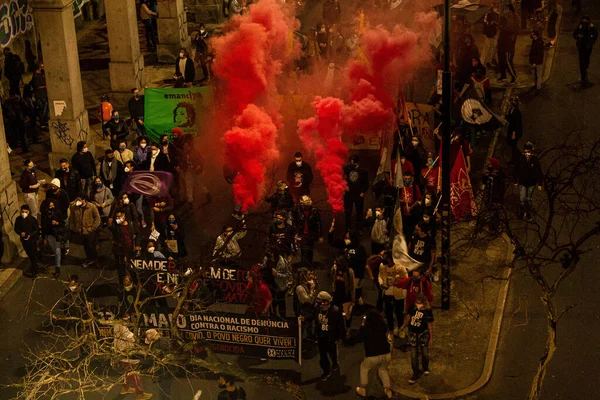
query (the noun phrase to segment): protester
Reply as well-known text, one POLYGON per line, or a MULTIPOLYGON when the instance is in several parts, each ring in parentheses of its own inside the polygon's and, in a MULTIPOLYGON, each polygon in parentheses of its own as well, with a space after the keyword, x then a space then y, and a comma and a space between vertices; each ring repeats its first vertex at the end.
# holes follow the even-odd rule
POLYGON ((466 83, 471 75, 472 69, 472 59, 480 60, 480 53, 472 35, 466 32, 463 36, 463 40, 458 50, 456 61, 457 66, 456 81, 462 85, 462 84, 466 83))
POLYGON ((269 229, 269 243, 275 246, 278 252, 282 252, 293 253, 295 250, 295 233, 294 227, 287 223, 285 214, 281 212, 275 212, 274 219, 269 229))
MULTIPOLYGON (((104 187, 108 188, 114 196, 119 195, 123 181, 123 164, 119 161, 115 159, 115 152, 111 149, 106 149, 104 157, 100 163, 100 167, 99 168, 100 174, 99 178, 104 187)), ((98 177, 94 180, 97 186, 98 177)))
POLYGON ((153 142, 150 146, 150 153, 146 159, 141 165, 141 169, 153 172, 158 171, 172 172, 172 167, 167 156, 159 149, 159 144, 153 142))
POLYGON ((361 229, 363 224, 364 206, 364 197, 369 188, 368 171, 359 165, 359 158, 356 154, 350 157, 350 165, 344 167, 344 173, 348 188, 344 195, 344 208, 346 229, 352 229, 355 225, 351 223, 351 216, 354 207, 356 210, 356 228, 361 229))
POLYGON ((516 181, 515 186, 519 186, 519 197, 520 203, 519 218, 523 218, 529 221, 532 219, 532 199, 534 190, 536 186, 540 191, 542 190, 543 178, 541 167, 538 159, 533 153, 533 143, 527 142, 524 147, 524 151, 521 157, 515 165, 514 174, 516 181))
POLYGON ((274 316, 278 314, 281 318, 286 318, 286 296, 291 284, 293 275, 291 266, 292 254, 284 250, 278 256, 276 266, 272 271, 274 278, 274 283, 275 293, 273 297, 272 308, 274 316))
POLYGON ((27 159, 22 163, 25 167, 20 177, 19 185, 23 193, 25 202, 28 206, 32 217, 37 220, 39 212, 38 190, 42 182, 38 182, 37 176, 35 170, 35 165, 32 160, 27 159))
POLYGON ((369 209, 366 215, 366 219, 369 226, 371 226, 371 254, 379 254, 390 241, 390 219, 386 217, 383 207, 375 207, 375 215, 373 215, 373 211, 369 209))
POLYGON ((14 231, 20 238, 22 246, 30 261, 30 269, 23 275, 36 279, 38 271, 37 265, 38 263, 38 253, 37 242, 40 232, 37 220, 31 214, 30 208, 27 204, 23 204, 20 209, 21 213, 16 219, 14 225, 14 231))
POLYGON ((148 5, 148 0, 140 0, 139 14, 145 29, 146 43, 148 51, 152 52, 156 51, 157 45, 157 32, 155 32, 153 19, 159 15, 150 9, 148 5))
POLYGON ((512 96, 509 100, 509 110, 505 117, 506 121, 508 122, 507 127, 507 143, 511 151, 511 164, 515 164, 519 158, 518 141, 523 135, 523 126, 521 110, 519 109, 520 103, 518 96, 512 96))
POLYGON ((84 267, 92 266, 97 260, 97 251, 96 247, 97 237, 97 231, 101 224, 101 219, 97 207, 92 203, 88 201, 89 198, 84 193, 80 193, 70 207, 69 227, 72 232, 82 237, 86 258, 81 265, 84 267))
POLYGON ((436 160, 438 160, 433 153, 429 153, 427 156, 424 168, 421 169, 421 187, 423 191, 433 193, 437 193, 440 185, 439 179, 441 178, 440 173, 440 167, 436 160))
MULTIPOLYGON (((518 29, 512 17, 505 14, 499 18, 498 51, 498 58, 500 70, 500 77, 497 82, 503 82, 507 79, 506 75, 507 71, 511 78, 510 84, 516 83, 517 75, 514 66, 513 61, 515 53, 515 46, 518 29)), ((514 13, 513 4, 509 4, 505 10, 510 10, 511 7, 514 13)))
POLYGON ((116 139, 119 141, 124 140, 128 136, 129 132, 128 126, 125 121, 121 118, 120 114, 117 110, 113 110, 111 119, 104 125, 106 132, 110 134, 110 136, 116 135, 116 139))
POLYGON ((275 193, 265 198, 265 201, 271 205, 271 210, 274 212, 282 210, 288 211, 292 210, 294 206, 294 202, 293 198, 289 192, 287 184, 283 181, 278 181, 276 185, 276 189, 275 193))
POLYGON ((544 52, 544 45, 543 40, 539 31, 534 31, 531 36, 532 40, 529 56, 529 63, 533 69, 534 79, 535 93, 538 94, 540 93, 542 85, 543 72, 544 52))
POLYGON ((337 345, 337 341, 345 336, 343 319, 341 311, 336 305, 332 305, 332 297, 327 291, 321 291, 317 296, 317 305, 315 314, 316 332, 317 340, 320 358, 320 365, 323 372, 321 376, 321 381, 325 381, 331 376, 331 371, 335 371, 339 369, 337 353, 338 353, 337 345))
POLYGON ((9 83, 9 94, 14 95, 21 96, 20 84, 22 81, 22 75, 25 71, 25 66, 21 59, 18 55, 13 53, 9 47, 4 47, 3 51, 4 55, 4 76, 8 79, 9 83))
POLYGON ((144 343, 148 345, 148 349, 152 354, 154 358, 153 373, 154 371, 153 379, 157 381, 160 391, 161 399, 170 400, 174 397, 171 396, 171 383, 172 375, 165 363, 165 359, 171 355, 171 344, 169 338, 163 336, 159 330, 153 328, 145 330, 145 336, 144 343))
POLYGON ((409 380, 409 384, 413 384, 420 378, 421 372, 419 368, 419 353, 421 356, 422 365, 423 369, 422 373, 426 376, 430 374, 429 365, 429 349, 432 345, 433 329, 433 325, 434 319, 429 300, 423 293, 419 293, 416 298, 415 305, 407 309, 407 313, 404 320, 404 327, 408 327, 408 343, 411 348, 411 363, 413 374, 409 380))
POLYGON ((75 199, 78 194, 82 192, 81 181, 78 171, 74 169, 71 169, 68 160, 62 157, 59 162, 61 168, 55 171, 55 178, 60 180, 60 185, 55 185, 66 191, 68 195, 69 200, 75 199))
POLYGON ((598 38, 598 31, 595 25, 591 21, 589 16, 583 16, 578 26, 573 33, 573 36, 576 41, 576 45, 578 52, 581 79, 581 83, 585 86, 589 84, 588 73, 588 69, 590 62, 591 54, 595 43, 598 38))
POLYGON ((67 192, 61 188, 61 184, 60 179, 54 178, 51 182, 47 191, 46 192, 46 200, 51 199, 56 200, 56 206, 61 213, 66 218, 68 214, 68 209, 70 205, 70 201, 67 192))
POLYGON ((417 202, 421 197, 421 193, 419 187, 414 184, 413 177, 409 171, 403 171, 404 185, 400 192, 399 205, 401 206, 403 231, 405 238, 409 238, 412 234, 416 222, 411 209, 417 204, 417 202))
POLYGON ((313 175, 311 166, 303 161, 302 153, 296 152, 294 155, 294 162, 290 163, 287 170, 286 177, 290 191, 290 192, 296 201, 303 195, 310 195, 310 186, 313 180, 313 175))
POLYGON ((124 371, 122 387, 120 395, 136 394, 136 400, 150 399, 153 395, 144 391, 142 384, 141 378, 136 369, 140 361, 131 357, 131 353, 135 346, 135 335, 127 326, 126 322, 122 320, 117 320, 113 326, 113 347, 116 354, 120 358, 124 371))
POLYGON ((179 260, 187 256, 188 252, 185 243, 185 236, 184 231, 174 213, 169 213, 167 223, 164 228, 163 236, 165 245, 165 251, 167 256, 179 260))
POLYGON ((72 168, 78 172, 81 183, 81 190, 86 196, 90 197, 92 193, 94 178, 96 176, 96 164, 94 158, 88 149, 87 143, 84 141, 79 141, 77 144, 77 152, 72 157, 71 162, 72 168))
POLYGON ((134 155, 132 151, 127 148, 127 142, 124 140, 120 140, 118 144, 118 147, 114 153, 114 157, 117 161, 123 165, 128 161, 134 160, 134 155))
POLYGON ((150 148, 148 145, 148 139, 144 136, 139 136, 137 140, 138 144, 135 149, 133 159, 135 163, 139 165, 144 164, 150 153, 151 153, 150 148))
POLYGON ((52 249, 55 256, 55 270, 52 276, 56 279, 58 279, 60 275, 61 265, 62 249, 63 243, 67 243, 65 250, 68 250, 68 239, 66 225, 67 214, 62 211, 58 206, 58 201, 49 198, 42 211, 41 228, 42 236, 52 249))
POLYGON ((356 301, 355 284, 355 278, 354 271, 349 267, 347 259, 342 255, 335 260, 330 272, 331 282, 331 291, 333 294, 332 301, 333 305, 338 307, 343 311, 343 315, 345 318, 345 336, 349 335, 352 318, 352 312, 356 301))
POLYGON ((232 225, 225 225, 222 230, 222 232, 217 238, 213 252, 213 256, 217 258, 225 261, 237 259, 241 256, 242 252, 238 242, 238 240, 244 238, 247 232, 244 225, 240 231, 234 233, 232 225))
POLYGON ((384 388, 385 395, 389 398, 392 398, 392 392, 390 386, 390 378, 388 369, 388 365, 391 360, 391 349, 390 344, 387 339, 387 327, 380 313, 371 309, 366 314, 357 335, 353 339, 353 341, 364 343, 365 358, 360 365, 360 386, 356 387, 357 394, 362 397, 366 396, 366 390, 369 380, 369 371, 374 368, 378 368, 378 375, 384 388))
POLYGON ((395 335, 399 335, 399 328, 403 322, 404 306, 406 295, 406 290, 394 285, 399 280, 406 279, 408 275, 405 267, 399 264, 395 264, 391 257, 387 256, 381 260, 381 266, 379 267, 378 282, 383 292, 383 302, 387 323, 388 331, 395 335), (396 315, 397 325, 394 324, 394 317, 396 315))
POLYGON ((125 212, 121 211, 117 211, 115 214, 114 220, 109 227, 112 233, 113 253, 117 262, 119 280, 122 284, 127 273, 127 269, 131 255, 133 254, 135 248, 140 246, 141 243, 138 229, 135 223, 131 223, 127 217, 125 212))
POLYGON ((314 321, 314 309, 317 293, 317 283, 315 275, 306 268, 303 267, 298 269, 293 292, 293 306, 295 316, 303 318, 302 329, 302 340, 307 339, 309 333, 312 333, 312 328, 314 321))
POLYGON ((379 282, 379 278, 380 270, 383 264, 383 263, 387 262, 387 258, 389 257, 389 251, 386 249, 376 254, 372 254, 367 260, 366 273, 368 277, 372 280, 377 290, 377 295, 376 308, 379 312, 383 312, 383 290, 379 282))
POLYGON ((138 137, 145 134, 144 117, 144 96, 140 94, 140 92, 138 88, 131 89, 132 96, 128 102, 128 108, 130 116, 136 124, 136 133, 138 137))
POLYGON ((489 68, 496 63, 497 54, 498 28, 499 12, 498 5, 494 4, 490 10, 485 15, 483 24, 484 44, 481 54, 481 64, 489 68))
POLYGON ((270 311, 272 300, 272 295, 267 285, 264 281, 260 273, 261 265, 257 264, 252 267, 248 275, 248 283, 246 287, 246 292, 248 296, 248 306, 246 309, 246 314, 258 316, 268 316, 270 311))
POLYGON ((192 85, 192 84, 195 79, 195 69, 194 64, 192 59, 188 58, 187 51, 185 48, 180 48, 179 56, 176 61, 175 68, 175 72, 183 75, 185 82, 188 87, 192 85))
POLYGON ((92 203, 97 209, 103 222, 107 222, 106 221, 110 215, 111 207, 115 199, 110 189, 104 185, 100 177, 95 177, 94 183, 95 189, 91 201, 92 203))
POLYGON ((422 277, 419 269, 412 270, 412 277, 405 278, 401 278, 393 285, 399 288, 407 290, 405 305, 405 309, 408 310, 414 306, 416 299, 419 293, 423 293, 431 304, 433 298, 433 294, 430 281, 426 277, 422 277))
POLYGON ((301 262, 302 266, 311 268, 313 263, 313 250, 315 242, 323 243, 323 237, 320 213, 316 208, 312 206, 312 200, 308 195, 303 195, 299 200, 300 205, 295 209, 294 218, 295 230, 298 237, 299 246, 301 253, 301 262))
POLYGON ((203 76, 202 81, 206 81, 210 79, 208 64, 207 60, 209 55, 209 34, 205 27, 205 23, 200 23, 198 30, 192 40, 192 44, 195 49, 194 63, 200 64, 203 72, 203 76))

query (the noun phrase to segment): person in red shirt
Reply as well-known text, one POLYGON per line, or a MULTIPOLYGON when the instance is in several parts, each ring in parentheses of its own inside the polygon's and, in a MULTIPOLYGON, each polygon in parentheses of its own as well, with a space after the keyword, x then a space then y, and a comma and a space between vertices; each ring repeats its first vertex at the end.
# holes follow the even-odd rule
POLYGON ((405 301, 405 309, 410 310, 414 306, 419 293, 423 293, 426 297, 429 303, 431 303, 433 299, 433 295, 431 283, 426 277, 422 277, 419 270, 412 270, 412 277, 400 279, 395 283, 396 287, 407 290, 407 295, 405 301))
POLYGON ((403 231, 406 239, 411 238, 416 222, 413 217, 412 209, 413 207, 421 197, 421 192, 418 186, 414 185, 413 176, 409 171, 403 171, 404 186, 400 191, 400 203, 402 210, 403 231))
POLYGON ((439 165, 437 165, 435 156, 433 153, 429 153, 427 156, 425 168, 421 169, 421 181, 424 191, 432 193, 437 193, 438 189, 439 165))
POLYGON ((272 296, 270 290, 263 280, 260 272, 261 268, 261 264, 257 264, 252 267, 249 273, 248 283, 246 287, 246 293, 248 294, 249 304, 246 310, 246 314, 262 316, 268 315, 272 300, 272 296))

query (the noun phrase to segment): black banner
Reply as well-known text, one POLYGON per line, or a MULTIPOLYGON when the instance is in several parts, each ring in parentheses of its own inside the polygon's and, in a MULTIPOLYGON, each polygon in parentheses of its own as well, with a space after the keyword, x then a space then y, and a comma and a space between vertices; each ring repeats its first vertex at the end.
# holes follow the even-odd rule
POLYGON ((209 278, 214 282, 214 285, 217 289, 218 300, 233 304, 246 304, 247 300, 246 288, 248 281, 248 270, 240 268, 217 266, 211 266, 209 278))
POLYGON ((179 283, 180 275, 179 268, 174 260, 162 259, 149 260, 137 259, 131 259, 129 267, 141 274, 144 280, 147 280, 161 289, 165 286, 175 286, 179 283))

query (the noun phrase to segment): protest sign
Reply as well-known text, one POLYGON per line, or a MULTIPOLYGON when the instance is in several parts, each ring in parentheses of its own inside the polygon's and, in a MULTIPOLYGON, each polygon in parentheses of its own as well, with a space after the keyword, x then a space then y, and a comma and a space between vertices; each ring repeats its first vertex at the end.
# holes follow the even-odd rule
POLYGON ((162 290, 163 287, 168 286, 176 286, 179 282, 179 270, 174 260, 160 259, 151 260, 135 259, 131 259, 129 267, 142 275, 142 279, 148 283, 154 284, 157 290, 162 290))
POLYGON ((175 89, 171 88, 146 88, 144 95, 145 118, 144 123, 147 135, 151 141, 159 141, 160 135, 165 134, 171 138, 172 129, 178 127, 186 134, 196 134, 202 131, 208 119, 208 113, 213 103, 213 90, 211 86, 175 89))
POLYGON ((212 280, 217 291, 217 298, 224 302, 235 304, 245 304, 247 299, 246 288, 248 281, 248 270, 238 268, 219 266, 211 266, 209 278, 212 280))

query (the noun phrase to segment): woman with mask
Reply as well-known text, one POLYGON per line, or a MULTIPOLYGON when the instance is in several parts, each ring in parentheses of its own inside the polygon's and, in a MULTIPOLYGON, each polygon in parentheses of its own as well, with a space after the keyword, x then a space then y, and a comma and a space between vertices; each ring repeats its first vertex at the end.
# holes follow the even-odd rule
POLYGON ((420 185, 420 175, 418 172, 422 170, 425 162, 427 158, 427 151, 423 145, 421 139, 418 135, 414 134, 413 133, 410 144, 406 147, 405 151, 407 156, 408 161, 410 161, 414 169, 413 176, 414 174, 414 185, 420 185))
POLYGON ((110 215, 111 207, 115 199, 112 193, 102 182, 101 177, 95 177, 94 184, 95 188, 93 192, 92 204, 94 204, 97 208, 103 222, 104 224, 110 215))
POLYGON ((163 236, 165 244, 165 251, 167 256, 178 260, 187 256, 187 250, 185 244, 185 237, 184 232, 179 222, 173 213, 170 213, 164 228, 163 236))
POLYGON ((359 306, 363 306, 362 295, 362 285, 364 277, 366 265, 367 256, 365 248, 360 243, 358 235, 355 231, 351 230, 346 232, 342 240, 333 240, 333 232, 335 228, 335 219, 330 228, 328 236, 328 242, 331 246, 341 250, 343 256, 347 261, 349 267, 353 272, 355 280, 354 283, 354 287, 356 292, 354 298, 359 306))
POLYGON ((61 243, 67 240, 66 217, 58 208, 54 199, 51 199, 46 202, 45 207, 42 207, 41 230, 44 238, 52 249, 55 256, 55 271, 52 275, 55 279, 59 279, 61 265, 62 247, 61 243))
POLYGON ((150 152, 150 148, 148 145, 148 139, 144 136, 140 136, 137 140, 138 144, 134 152, 134 160, 136 164, 143 164, 146 160, 150 152))
MULTIPOLYGON (((349 267, 347 258, 344 256, 339 256, 335 261, 331 269, 331 291, 333 294, 332 304, 342 309, 343 315, 345 319, 346 331, 346 336, 349 335, 352 317, 353 306, 356 300, 355 285, 355 278, 354 271, 349 267)), ((350 240, 349 238, 345 240, 350 240)))
POLYGON ((440 167, 437 162, 438 160, 433 153, 429 152, 427 156, 425 164, 421 170, 421 190, 433 193, 438 193, 438 186, 440 185, 439 178, 440 167))
POLYGON ((411 349, 411 362, 413 374, 409 380, 409 384, 413 384, 419 379, 421 372, 419 368, 419 353, 421 356, 422 366, 424 375, 429 375, 429 349, 432 345, 432 338, 434 317, 428 300, 424 293, 419 293, 416 298, 415 305, 408 310, 404 320, 404 327, 408 327, 408 335, 407 342, 411 349))
POLYGON ((263 280, 260 272, 261 268, 260 263, 252 267, 249 273, 248 282, 246 289, 246 293, 248 294, 248 306, 245 314, 261 316, 268 316, 272 301, 272 295, 267 285, 263 280))

